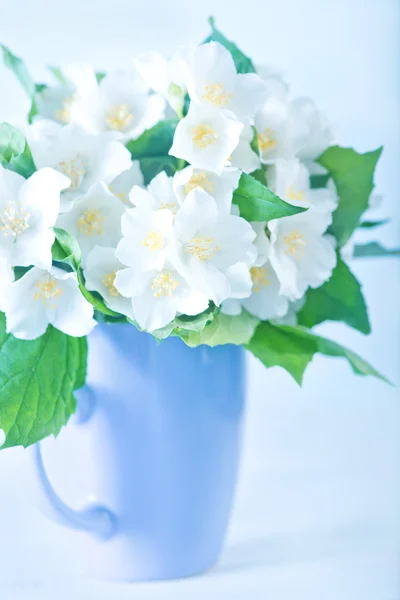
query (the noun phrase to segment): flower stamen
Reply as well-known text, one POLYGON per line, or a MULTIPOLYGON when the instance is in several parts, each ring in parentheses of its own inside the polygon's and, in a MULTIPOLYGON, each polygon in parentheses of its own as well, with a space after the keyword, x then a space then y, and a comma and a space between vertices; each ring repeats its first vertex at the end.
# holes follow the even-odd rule
POLYGON ((17 202, 10 201, 7 204, 6 208, 1 215, 0 226, 0 232, 5 236, 12 236, 15 238, 22 234, 30 227, 29 223, 30 213, 22 208, 17 202))
POLYGON ((59 297, 63 294, 63 290, 59 287, 56 279, 39 280, 35 287, 40 291, 34 291, 33 296, 34 301, 42 301, 46 308, 50 308, 54 310, 57 306, 59 297))
POLYGON ((293 185, 290 185, 286 193, 287 198, 296 201, 303 201, 304 199, 304 192, 300 189, 296 191, 293 185))
POLYGON ((269 150, 273 148, 278 144, 274 136, 274 131, 270 128, 265 128, 262 132, 258 133, 257 137, 259 149, 263 152, 266 150, 269 150))
POLYGON ((211 194, 214 189, 214 182, 208 180, 205 172, 201 170, 201 172, 193 174, 189 181, 185 184, 184 189, 186 195, 195 188, 199 187, 211 194))
POLYGON ((129 206, 131 206, 127 198, 127 194, 124 192, 116 192, 110 184, 108 187, 108 188, 111 193, 115 196, 123 203, 129 206))
POLYGON ((111 296, 116 297, 120 296, 120 294, 114 285, 117 271, 115 270, 111 272, 107 274, 106 274, 102 281, 111 296))
POLYGON ((150 230, 147 236, 143 241, 143 245, 149 249, 152 252, 162 249, 164 241, 162 235, 158 233, 158 232, 154 230, 150 230))
POLYGON ((252 279, 253 285, 253 292, 258 293, 262 290, 263 287, 267 287, 271 284, 271 280, 269 279, 267 269, 264 267, 252 267, 250 270, 250 274, 252 279))
POLYGON ((216 143, 218 137, 214 129, 211 125, 206 124, 202 123, 195 126, 192 131, 192 141, 198 148, 202 150, 212 144, 216 143))
POLYGON ((205 86, 203 95, 202 99, 207 101, 214 106, 219 107, 224 106, 229 103, 232 98, 232 93, 228 92, 223 84, 219 83, 212 83, 208 81, 205 86))
POLYGON ((114 107, 109 110, 105 118, 105 122, 108 128, 109 129, 115 131, 124 131, 129 128, 132 123, 134 119, 133 115, 128 106, 124 104, 122 104, 114 107))
POLYGON ((290 256, 298 260, 303 256, 304 252, 304 248, 308 242, 300 232, 299 230, 295 230, 282 238, 287 246, 286 253, 290 256))
POLYGON ((176 290, 178 285, 178 281, 174 279, 170 271, 164 271, 154 277, 151 288, 153 292, 154 297, 159 298, 163 296, 166 297, 171 297, 176 290))
POLYGON ((170 210, 175 215, 178 209, 178 204, 175 202, 161 202, 159 208, 162 209, 166 209, 170 210))
POLYGON ((197 236, 193 238, 185 246, 185 252, 192 255, 198 258, 202 262, 206 260, 211 260, 220 249, 220 246, 216 245, 213 246, 214 242, 214 236, 207 237, 203 235, 201 236, 197 236))
POLYGON ((103 235, 103 230, 104 216, 98 209, 94 208, 95 209, 87 209, 77 221, 77 226, 80 232, 85 234, 86 236, 93 235, 103 235))
POLYGON ((63 123, 69 123, 71 120, 71 110, 73 105, 77 102, 78 98, 78 94, 73 94, 72 96, 64 98, 62 108, 55 111, 55 119, 63 123))
POLYGON ((85 163, 83 159, 79 153, 74 158, 65 161, 61 161, 58 166, 60 171, 67 177, 71 180, 71 184, 69 188, 68 187, 69 191, 73 191, 77 189, 81 184, 87 172, 85 167, 85 163))

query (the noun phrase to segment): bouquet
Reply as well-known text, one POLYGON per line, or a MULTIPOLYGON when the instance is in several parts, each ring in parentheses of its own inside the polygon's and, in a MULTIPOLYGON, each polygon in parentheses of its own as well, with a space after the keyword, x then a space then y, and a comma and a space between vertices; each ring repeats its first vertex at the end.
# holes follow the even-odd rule
POLYGON ((351 238, 356 228, 380 224, 362 219, 370 204, 375 168, 383 148, 362 154, 336 145, 328 120, 309 98, 291 98, 287 84, 273 68, 258 67, 216 28, 211 18, 211 35, 200 45, 181 48, 170 60, 154 52, 136 58, 122 70, 102 74, 85 65, 49 68, 54 83, 35 83, 23 62, 2 45, 4 64, 13 70, 31 100, 28 121, 19 129, 7 123, 0 124, 0 443, 4 447, 33 444, 50 434, 57 434, 75 410, 74 392, 85 384, 87 336, 99 322, 137 327, 161 340, 178 335, 188 346, 230 344, 243 345, 267 366, 283 366, 300 384, 306 367, 316 352, 346 359, 356 374, 385 378, 352 351, 311 332, 314 326, 327 320, 343 322, 367 335, 371 329, 360 285, 346 263, 345 257, 389 253, 375 243, 354 247, 351 238))

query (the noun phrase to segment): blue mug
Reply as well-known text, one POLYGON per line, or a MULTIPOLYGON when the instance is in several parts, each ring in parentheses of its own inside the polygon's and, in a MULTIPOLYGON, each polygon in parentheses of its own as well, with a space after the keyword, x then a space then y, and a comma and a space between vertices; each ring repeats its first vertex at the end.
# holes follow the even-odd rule
POLYGON ((221 551, 232 507, 241 449, 244 403, 244 349, 233 345, 189 348, 178 338, 169 338, 161 342, 129 325, 99 324, 89 336, 88 376, 86 386, 77 392, 78 413, 56 440, 35 445, 32 449, 35 467, 38 494, 45 514, 57 522, 79 530, 84 534, 77 539, 77 552, 81 553, 89 574, 105 578, 126 581, 147 581, 185 577, 201 573, 215 564, 221 551))

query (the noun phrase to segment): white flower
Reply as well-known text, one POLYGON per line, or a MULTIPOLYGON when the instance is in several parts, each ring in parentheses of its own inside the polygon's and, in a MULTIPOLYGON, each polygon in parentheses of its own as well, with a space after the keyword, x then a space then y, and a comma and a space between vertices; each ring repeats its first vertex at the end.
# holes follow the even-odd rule
POLYGON ((186 92, 185 75, 187 68, 187 57, 192 51, 192 47, 187 48, 183 48, 174 54, 172 58, 168 60, 158 52, 151 51, 141 55, 133 61, 139 73, 151 89, 165 98, 176 113, 181 116, 186 92))
POLYGON ((62 194, 61 203, 61 211, 69 210, 72 205, 72 201, 89 190, 95 183, 102 181, 108 185, 123 171, 130 168, 132 163, 129 151, 119 142, 114 139, 112 134, 91 135, 85 132, 80 126, 70 125, 61 129, 58 134, 51 139, 36 140, 31 147, 34 160, 37 167, 52 167, 65 175, 72 181, 68 190, 62 194))
POLYGON ((134 317, 140 327, 150 332, 157 330, 169 324, 177 314, 196 315, 202 312, 208 308, 208 301, 205 296, 191 288, 188 283, 176 270, 171 263, 166 263, 163 269, 143 271, 140 264, 136 262, 135 266, 118 272, 115 279, 115 286, 121 293, 131 299, 134 317))
POLYGON ((293 158, 296 150, 295 146, 296 124, 292 118, 290 110, 290 105, 286 98, 270 96, 266 101, 255 117, 255 125, 257 133, 258 146, 261 159, 262 162, 267 164, 272 162, 279 158, 293 158))
POLYGON ((289 305, 287 313, 281 317, 276 318, 275 321, 280 324, 294 326, 296 326, 298 323, 297 313, 302 309, 305 303, 306 299, 306 294, 304 296, 297 300, 289 303, 289 305))
POLYGON ((266 97, 267 92, 266 85, 259 76, 253 73, 245 74, 237 74, 236 69, 231 53, 219 43, 211 42, 196 47, 188 61, 188 72, 187 87, 191 101, 202 105, 207 108, 231 111, 241 122, 246 123, 250 121, 266 97))
POLYGON ((161 209, 169 209, 174 215, 179 207, 179 202, 174 190, 173 178, 169 176, 163 171, 156 175, 149 184, 146 190, 142 189, 137 186, 133 187, 129 195, 129 199, 131 203, 142 211, 153 211, 161 209))
POLYGON ((306 163, 311 172, 316 172, 322 168, 313 163, 332 142, 332 136, 329 123, 324 115, 319 111, 311 100, 306 98, 300 98, 290 102, 282 89, 280 90, 275 87, 274 92, 267 99, 255 117, 255 125, 257 132, 258 144, 261 160, 267 164, 272 163, 279 158, 290 159, 296 157, 306 163))
POLYGON ((3 429, 0 429, 0 449, 3 446, 6 440, 6 435, 3 429))
POLYGON ((254 136, 253 129, 249 126, 245 126, 241 132, 239 142, 235 149, 227 161, 227 165, 237 168, 246 173, 251 173, 261 167, 259 156, 255 153, 251 147, 251 142, 254 136))
POLYGON ((295 159, 290 160, 278 159, 273 166, 268 167, 267 172, 267 178, 269 186, 277 195, 292 205, 304 208, 312 208, 322 213, 328 213, 328 219, 327 224, 331 220, 329 214, 333 212, 337 207, 338 199, 334 186, 326 188, 316 189, 310 189, 310 175, 308 169, 299 160, 295 159))
POLYGON ((165 102, 160 95, 148 95, 148 87, 135 69, 127 71, 117 71, 107 74, 92 93, 84 97, 73 105, 72 119, 80 124, 89 131, 96 134, 107 131, 119 132, 123 139, 137 138, 144 130, 153 126, 163 117, 165 102))
MULTIPOLYGON (((123 237, 119 243, 116 252, 116 256, 125 266, 136 268, 138 264, 142 270, 158 270, 162 269, 167 258, 169 244, 172 231, 173 213, 169 210, 164 209, 154 210, 141 210, 137 208, 127 209, 122 218, 122 233, 123 237)), ((137 189, 145 193, 145 191, 138 188, 137 189)))
POLYGON ((21 130, 25 136, 31 149, 37 142, 41 143, 45 140, 49 142, 58 135, 63 128, 63 125, 53 120, 39 118, 35 120, 32 124, 25 124, 20 127, 21 130))
POLYGON ((14 272, 8 261, 6 256, 2 253, 0 256, 0 311, 4 312, 4 308, 3 304, 6 297, 9 286, 14 280, 14 272))
POLYGON ((114 283, 117 272, 124 267, 115 255, 115 248, 95 246, 89 254, 86 260, 84 271, 86 286, 88 290, 96 291, 101 294, 106 304, 110 309, 127 316, 133 320, 133 315, 131 301, 121 295, 115 287, 114 283))
POLYGON ((35 339, 44 334, 49 324, 66 334, 76 337, 85 336, 94 328, 96 322, 93 318, 93 306, 81 295, 75 273, 68 273, 54 266, 47 270, 34 267, 28 271, 25 275, 10 285, 4 304, 8 332, 21 339, 35 339))
POLYGON ((233 296, 242 297, 250 294, 251 282, 248 272, 244 276, 242 266, 236 267, 237 263, 252 264, 256 257, 256 250, 253 244, 255 233, 249 224, 243 218, 219 213, 216 201, 201 188, 196 188, 189 193, 174 219, 173 260, 177 269, 193 288, 198 290, 218 305, 227 298, 233 296))
POLYGON ((291 112, 293 120, 300 126, 297 129, 297 136, 295 144, 297 157, 308 165, 309 169, 313 172, 313 163, 333 142, 333 136, 330 124, 327 118, 322 112, 318 110, 314 102, 308 98, 298 98, 291 103, 291 112))
POLYGON ((37 95, 36 100, 39 116, 48 119, 64 124, 71 123, 71 114, 73 106, 79 99, 92 93, 97 86, 96 76, 94 70, 89 66, 69 66, 61 70, 61 77, 62 81, 57 85, 47 87, 37 95))
POLYGON ((238 169, 230 168, 225 168, 220 175, 212 172, 194 168, 189 166, 174 175, 173 182, 175 193, 181 205, 188 194, 197 187, 201 188, 212 196, 217 203, 220 214, 229 214, 231 210, 233 192, 238 186, 241 173, 238 169))
POLYGON ((54 232, 50 228, 55 225, 59 210, 60 202, 60 192, 70 184, 69 179, 52 169, 47 168, 39 170, 26 180, 21 176, 0 166, 0 252, 6 256, 9 264, 13 266, 28 266, 32 265, 48 268, 52 264, 51 247, 55 238, 54 232))
POLYGON ((240 300, 230 299, 226 300, 223 304, 222 309, 225 314, 236 315, 240 314, 243 306, 248 312, 262 320, 267 320, 285 315, 288 309, 288 299, 280 293, 280 283, 274 270, 269 260, 270 247, 270 243, 265 231, 266 223, 252 223, 252 227, 258 233, 254 243, 257 249, 257 257, 254 266, 251 267, 250 272, 252 283, 251 295, 240 300))
POLYGON ((140 168, 140 162, 134 159, 130 168, 124 171, 111 181, 110 185, 108 186, 109 190, 125 204, 130 206, 129 195, 130 192, 134 186, 144 187, 144 178, 140 168))
POLYGON ((284 100, 288 99, 289 87, 285 80, 281 71, 269 65, 256 65, 256 71, 263 81, 265 82, 268 94, 267 93, 267 98, 272 97, 278 98, 284 100))
POLYGON ((175 133, 172 147, 168 154, 184 159, 196 168, 221 173, 227 161, 238 144, 243 125, 234 119, 233 115, 222 111, 218 111, 191 103, 187 116, 178 123, 175 133))
POLYGON ((329 279, 336 264, 336 255, 334 246, 328 236, 323 235, 331 221, 331 214, 311 209, 300 214, 275 220, 269 222, 269 227, 271 234, 271 247, 270 260, 281 284, 280 293, 293 301, 303 296, 308 287, 316 288, 329 279))
POLYGON ((85 260, 87 255, 94 246, 99 246, 116 247, 121 237, 121 218, 126 208, 122 202, 112 194, 104 183, 97 183, 84 195, 78 198, 70 211, 59 216, 57 226, 66 230, 72 234, 77 240, 82 252, 83 260, 85 260))

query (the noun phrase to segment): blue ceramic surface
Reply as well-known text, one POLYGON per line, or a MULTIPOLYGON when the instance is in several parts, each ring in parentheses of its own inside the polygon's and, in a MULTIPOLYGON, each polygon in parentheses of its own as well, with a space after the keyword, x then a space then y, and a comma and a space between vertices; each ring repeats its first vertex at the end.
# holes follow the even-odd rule
POLYGON ((46 503, 47 515, 61 523, 84 531, 91 544, 83 551, 93 574, 124 580, 148 580, 184 577, 204 571, 215 563, 221 550, 232 506, 240 455, 244 402, 244 350, 232 345, 210 348, 205 345, 191 350, 179 338, 170 338, 160 343, 149 335, 137 331, 133 326, 99 324, 89 338, 89 357, 87 387, 77 392, 80 424, 73 433, 78 440, 84 428, 89 439, 89 450, 96 489, 86 490, 93 503, 78 511, 68 508, 53 490, 44 469, 39 445, 34 451, 42 498, 46 503))

